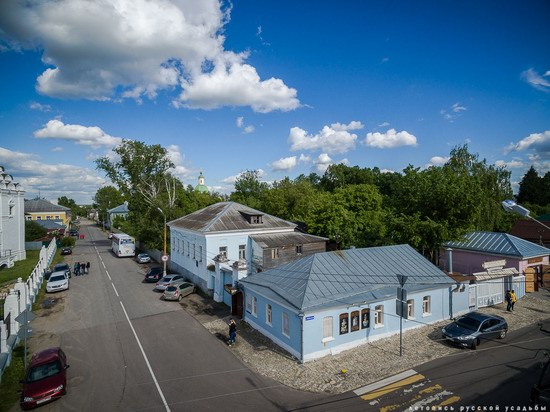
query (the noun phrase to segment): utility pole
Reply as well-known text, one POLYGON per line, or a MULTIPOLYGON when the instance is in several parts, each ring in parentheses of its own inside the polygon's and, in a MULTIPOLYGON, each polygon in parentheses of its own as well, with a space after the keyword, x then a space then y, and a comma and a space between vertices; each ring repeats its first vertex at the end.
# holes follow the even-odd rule
POLYGON ((166 271, 168 257, 167 256, 166 250, 167 244, 167 233, 166 216, 165 214, 160 207, 156 208, 160 211, 164 218, 164 231, 163 254, 162 258, 163 264, 163 276, 167 276, 167 269, 166 271))
POLYGON ((402 331, 402 326, 403 318, 407 319, 408 317, 407 292, 404 288, 404 286, 408 277, 403 275, 397 274, 397 277, 400 285, 401 286, 397 288, 397 292, 396 311, 400 318, 400 355, 401 357, 403 352, 402 331))

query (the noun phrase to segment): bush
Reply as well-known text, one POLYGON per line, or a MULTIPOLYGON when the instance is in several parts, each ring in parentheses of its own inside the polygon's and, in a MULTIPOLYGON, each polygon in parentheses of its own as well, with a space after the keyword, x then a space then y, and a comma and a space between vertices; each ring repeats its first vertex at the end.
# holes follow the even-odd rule
POLYGON ((76 241, 74 237, 72 236, 65 236, 64 238, 63 236, 60 242, 61 247, 74 247, 76 243, 76 241))

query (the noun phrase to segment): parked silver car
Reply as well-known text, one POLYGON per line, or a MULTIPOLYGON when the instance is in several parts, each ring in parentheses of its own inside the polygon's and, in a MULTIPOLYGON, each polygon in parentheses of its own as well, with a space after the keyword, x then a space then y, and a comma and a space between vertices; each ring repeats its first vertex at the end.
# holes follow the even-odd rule
POLYGON ((180 301, 184 297, 195 292, 195 285, 191 283, 187 282, 182 282, 184 283, 174 284, 166 287, 163 296, 163 300, 176 300, 180 301))
POLYGON ((69 279, 64 271, 59 271, 57 272, 53 272, 49 278, 46 285, 46 292, 50 293, 51 292, 55 292, 69 289, 69 279))
POLYGON ((136 260, 139 263, 147 263, 151 262, 151 257, 146 253, 141 253, 137 255, 136 260))
POLYGON ((167 287, 175 284, 184 282, 185 280, 183 276, 178 274, 168 274, 162 278, 157 282, 155 287, 154 289, 155 291, 164 292, 166 288, 167 287))

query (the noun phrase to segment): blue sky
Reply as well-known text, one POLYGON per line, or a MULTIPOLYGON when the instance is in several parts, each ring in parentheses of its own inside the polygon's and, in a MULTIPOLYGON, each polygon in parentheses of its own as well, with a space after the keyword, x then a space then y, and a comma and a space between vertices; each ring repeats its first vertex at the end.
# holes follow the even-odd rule
POLYGON ((422 168, 444 163, 453 147, 467 143, 471 152, 511 171, 514 188, 531 164, 542 174, 550 170, 550 3, 546 1, 321 1, 313 2, 241 0, 231 3, 212 0, 167 1, 123 0, 47 0, 0 2, 0 165, 25 187, 28 199, 39 194, 51 201, 65 195, 80 204, 90 204, 98 188, 109 183, 95 167, 94 158, 113 155, 112 148, 125 138, 165 146, 176 166, 174 173, 186 184, 196 184, 199 171, 204 173, 209 188, 226 194, 232 191, 234 180, 244 170, 258 170, 266 182, 315 172, 322 174, 330 164, 339 163, 399 172, 409 164, 422 168))

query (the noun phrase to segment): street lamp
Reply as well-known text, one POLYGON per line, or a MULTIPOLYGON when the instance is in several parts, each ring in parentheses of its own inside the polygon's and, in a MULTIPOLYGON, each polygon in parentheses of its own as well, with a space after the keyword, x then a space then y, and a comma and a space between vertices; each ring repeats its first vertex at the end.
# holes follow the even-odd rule
POLYGON ((157 207, 158 211, 163 215, 164 219, 164 246, 162 259, 163 263, 163 276, 166 276, 167 272, 166 270, 167 262, 166 246, 167 240, 167 235, 166 216, 165 214, 160 207, 157 207))
POLYGON ((524 217, 526 217, 538 223, 544 227, 550 230, 550 227, 549 227, 536 219, 530 216, 530 211, 524 207, 516 203, 515 201, 511 200, 505 200, 501 203, 505 211, 509 212, 513 212, 519 214, 524 217))

